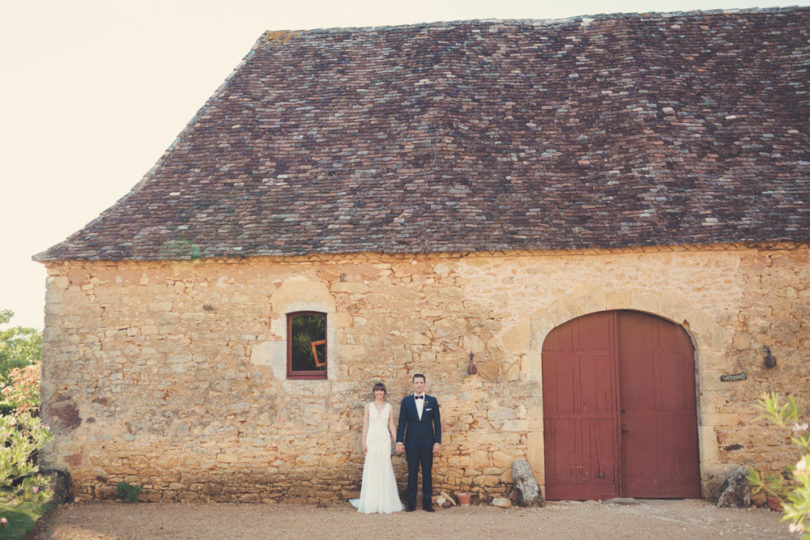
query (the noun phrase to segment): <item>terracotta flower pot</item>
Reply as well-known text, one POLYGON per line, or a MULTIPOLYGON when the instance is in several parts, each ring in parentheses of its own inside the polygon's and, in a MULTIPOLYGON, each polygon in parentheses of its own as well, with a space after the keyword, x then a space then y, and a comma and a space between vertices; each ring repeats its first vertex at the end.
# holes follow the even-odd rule
POLYGON ((771 510, 776 511, 782 511, 782 503, 779 497, 769 495, 767 498, 767 505, 771 510))
POLYGON ((767 505, 767 495, 763 490, 757 489, 752 492, 750 499, 752 504, 758 507, 763 507, 767 505))
POLYGON ((471 494, 468 492, 457 492, 456 495, 461 506, 468 506, 470 503, 471 494))

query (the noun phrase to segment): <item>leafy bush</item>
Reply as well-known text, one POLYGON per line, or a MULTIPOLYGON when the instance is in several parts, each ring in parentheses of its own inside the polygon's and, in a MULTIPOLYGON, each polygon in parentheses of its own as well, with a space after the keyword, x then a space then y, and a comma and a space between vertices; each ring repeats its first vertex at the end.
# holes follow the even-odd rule
POLYGON ((21 412, 16 414, 0 416, 0 502, 15 500, 34 502, 42 502, 50 494, 43 488, 48 479, 37 474, 38 468, 36 457, 39 449, 52 435, 43 427, 39 418, 27 412, 21 412))
POLYGON ((33 415, 39 415, 40 397, 39 389, 40 379, 40 366, 37 364, 11 370, 8 377, 9 382, 0 384, 0 414, 28 411, 33 415))
POLYGON ((788 397, 787 403, 781 403, 778 395, 773 392, 762 397, 757 405, 765 412, 764 417, 783 428, 792 430, 793 435, 790 439, 801 455, 797 462, 787 467, 783 475, 770 475, 764 479, 754 469, 749 469, 749 481, 753 486, 781 499, 783 511, 783 520, 791 522, 790 531, 803 533, 803 540, 810 540, 810 532, 805 532, 804 522, 810 513, 810 433, 807 422, 801 422, 799 410, 792 396, 788 397))
POLYGON ((140 492, 143 486, 135 486, 130 484, 126 482, 120 482, 117 486, 118 495, 123 501, 132 503, 138 501, 139 492, 140 492))
MULTIPOLYGON (((42 336, 38 330, 20 327, 0 329, 0 528, 0 538, 22 538, 33 526, 35 521, 45 512, 52 494, 48 477, 38 474, 38 451, 51 436, 39 418, 40 397, 39 393, 41 344, 42 336)), ((4 309, 0 314, 0 325, 8 324, 14 313, 4 309)))

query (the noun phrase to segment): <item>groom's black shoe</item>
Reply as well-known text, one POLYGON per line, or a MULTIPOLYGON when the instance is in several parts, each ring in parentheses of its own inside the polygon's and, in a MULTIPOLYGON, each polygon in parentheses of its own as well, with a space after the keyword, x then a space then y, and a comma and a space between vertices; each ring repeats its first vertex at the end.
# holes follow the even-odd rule
POLYGON ((405 511, 407 512, 411 512, 415 511, 415 507, 410 505, 406 507, 405 511))
POLYGON ((427 506, 422 509, 428 512, 433 512, 435 511, 433 507, 431 506, 427 506))

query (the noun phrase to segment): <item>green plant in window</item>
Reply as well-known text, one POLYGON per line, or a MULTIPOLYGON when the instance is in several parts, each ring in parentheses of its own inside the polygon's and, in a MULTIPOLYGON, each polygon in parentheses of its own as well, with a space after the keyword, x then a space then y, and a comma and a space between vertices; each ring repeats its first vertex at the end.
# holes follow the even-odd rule
POLYGON ((296 371, 309 371, 326 370, 325 345, 316 345, 314 349, 318 355, 317 362, 313 352, 313 343, 322 342, 326 339, 326 316, 321 314, 304 314, 293 317, 291 324, 291 342, 292 368, 296 371))

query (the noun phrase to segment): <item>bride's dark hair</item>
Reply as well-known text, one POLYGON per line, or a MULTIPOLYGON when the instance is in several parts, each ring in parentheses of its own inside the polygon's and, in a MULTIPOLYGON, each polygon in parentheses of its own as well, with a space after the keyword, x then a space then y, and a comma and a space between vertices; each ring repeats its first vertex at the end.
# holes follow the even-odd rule
POLYGON ((382 389, 385 393, 387 396, 387 391, 385 385, 381 382, 377 382, 379 383, 375 383, 375 384, 372 391, 372 395, 374 395, 374 392, 378 389, 382 389))

